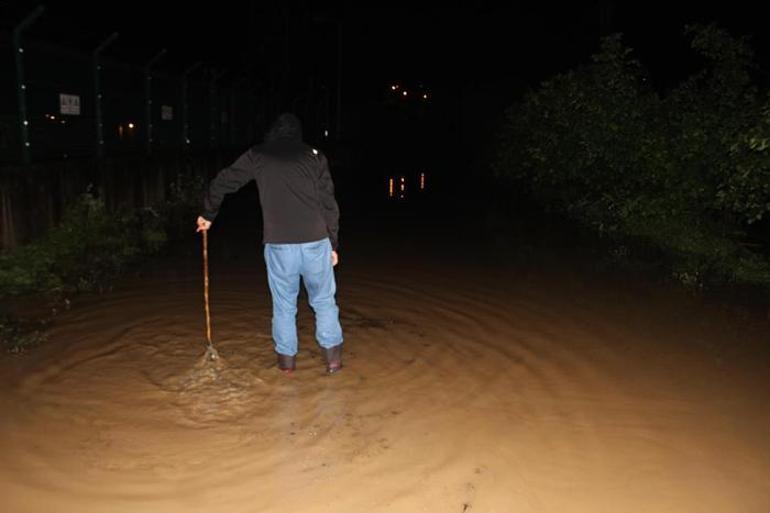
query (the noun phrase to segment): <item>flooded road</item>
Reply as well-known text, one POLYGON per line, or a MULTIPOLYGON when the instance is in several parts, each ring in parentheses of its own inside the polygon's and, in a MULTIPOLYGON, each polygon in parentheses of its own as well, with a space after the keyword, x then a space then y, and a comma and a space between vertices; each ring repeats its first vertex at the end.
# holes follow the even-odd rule
POLYGON ((297 372, 287 377, 275 369, 270 334, 270 302, 263 264, 257 248, 240 259, 211 263, 213 337, 222 361, 202 361, 205 340, 199 263, 195 258, 157 270, 102 297, 84 298, 57 319, 46 344, 25 355, 0 358, 0 510, 7 513, 374 512, 613 512, 766 512, 770 506, 770 394, 768 330, 762 320, 728 314, 680 293, 545 268, 517 267, 498 260, 443 258, 410 244, 343 253, 338 272, 338 295, 345 334, 345 369, 328 377, 313 337, 313 314, 304 303, 299 312, 300 349, 297 372))

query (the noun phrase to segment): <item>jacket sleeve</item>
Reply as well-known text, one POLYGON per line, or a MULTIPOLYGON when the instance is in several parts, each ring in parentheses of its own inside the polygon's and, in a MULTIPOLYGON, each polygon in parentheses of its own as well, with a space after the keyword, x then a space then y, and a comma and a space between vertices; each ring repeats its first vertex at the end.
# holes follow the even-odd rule
POLYGON ((327 228, 327 232, 333 249, 336 251, 338 247, 339 215, 339 210, 334 193, 334 186, 330 172, 327 159, 324 155, 320 155, 320 173, 318 181, 318 188, 320 209, 327 228))
POLYGON ((257 169, 256 160, 251 149, 243 154, 230 166, 221 170, 217 175, 210 183, 204 195, 203 202, 204 209, 201 216, 209 221, 213 221, 216 217, 226 194, 228 194, 236 191, 255 178, 257 169))

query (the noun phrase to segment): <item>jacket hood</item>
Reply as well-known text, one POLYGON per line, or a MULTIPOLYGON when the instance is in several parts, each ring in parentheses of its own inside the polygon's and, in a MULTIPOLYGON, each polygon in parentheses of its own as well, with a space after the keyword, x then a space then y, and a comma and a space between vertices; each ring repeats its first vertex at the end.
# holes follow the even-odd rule
POLYGON ((287 141, 302 141, 302 127, 301 122, 298 117, 290 113, 283 113, 275 120, 269 129, 265 137, 266 142, 287 141))

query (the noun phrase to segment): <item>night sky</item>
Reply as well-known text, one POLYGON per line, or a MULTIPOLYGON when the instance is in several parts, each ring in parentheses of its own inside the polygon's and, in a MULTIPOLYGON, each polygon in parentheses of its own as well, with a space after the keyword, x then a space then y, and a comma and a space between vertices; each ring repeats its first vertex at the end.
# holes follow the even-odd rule
MULTIPOLYGON (((107 50, 106 57, 141 65, 163 48, 169 52, 154 69, 177 74, 196 61, 236 74, 250 72, 260 79, 278 81, 279 88, 292 89, 287 98, 306 91, 309 83, 336 91, 339 29, 342 33, 343 115, 373 120, 369 110, 376 108, 389 84, 398 80, 410 85, 422 84, 433 93, 435 111, 455 116, 461 141, 475 137, 474 152, 499 124, 505 107, 526 90, 552 75, 587 62, 597 48, 601 35, 619 31, 650 73, 653 83, 664 89, 693 71, 692 55, 682 34, 686 23, 715 22, 735 35, 750 36, 759 63, 767 70, 770 57, 770 37, 764 29, 759 3, 742 5, 733 1, 714 8, 700 3, 617 2, 610 0, 594 0, 565 7, 556 2, 534 2, 502 7, 496 2, 457 2, 441 9, 382 3, 378 8, 303 1, 206 2, 179 4, 168 2, 48 2, 45 13, 28 32, 27 36, 90 52, 113 31, 121 32, 118 41, 107 50)), ((1 29, 7 30, 36 4, 14 0, 0 3, 1 29)))
MULTIPOLYGON (((621 32, 647 66, 664 74, 675 74, 688 48, 680 33, 686 23, 715 21, 736 35, 751 35, 761 62, 766 64, 770 46, 758 3, 743 5, 731 1, 714 8, 702 3, 614 2, 610 0, 594 0, 565 7, 556 2, 530 2, 502 8, 495 2, 458 2, 442 8, 400 7, 385 3, 383 7, 354 7, 315 2, 204 2, 173 5, 159 2, 45 2, 47 12, 28 33, 32 36, 83 49, 93 48, 113 31, 120 31, 121 39, 110 49, 110 55, 142 63, 160 48, 168 48, 168 68, 201 60, 232 68, 283 54, 286 28, 290 33, 292 61, 298 64, 309 58, 328 66, 334 66, 337 22, 343 25, 346 78, 352 86, 391 77, 425 80, 440 84, 471 83, 512 77, 532 83, 587 60, 603 32, 621 32)), ((13 0, 0 3, 3 30, 7 29, 35 6, 35 2, 13 0)))

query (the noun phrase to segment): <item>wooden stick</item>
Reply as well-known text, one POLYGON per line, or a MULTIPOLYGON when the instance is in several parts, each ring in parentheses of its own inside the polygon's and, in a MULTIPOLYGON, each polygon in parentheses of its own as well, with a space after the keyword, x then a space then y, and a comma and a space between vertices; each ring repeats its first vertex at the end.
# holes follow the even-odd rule
POLYGON ((204 283, 204 299, 205 305, 206 327, 206 338, 209 346, 212 346, 210 314, 209 299, 209 284, 208 261, 208 255, 207 232, 206 230, 202 231, 203 239, 203 261, 204 283))

